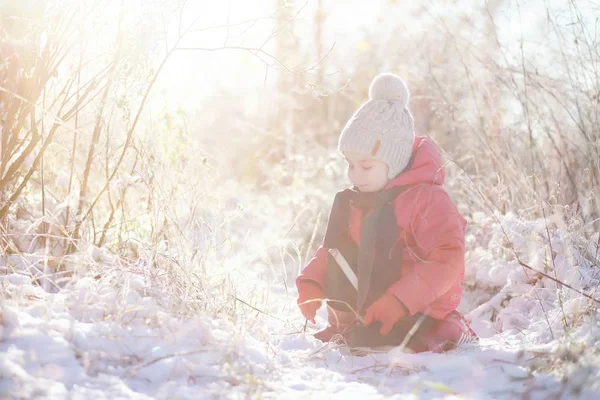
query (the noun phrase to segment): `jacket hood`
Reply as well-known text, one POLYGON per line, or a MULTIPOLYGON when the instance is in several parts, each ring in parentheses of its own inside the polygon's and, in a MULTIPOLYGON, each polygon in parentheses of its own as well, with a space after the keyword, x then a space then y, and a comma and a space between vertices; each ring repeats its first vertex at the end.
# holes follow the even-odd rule
POLYGON ((409 164, 408 168, 395 177, 386 185, 385 189, 397 186, 413 185, 423 183, 427 183, 439 185, 443 185, 445 178, 445 170, 439 153, 434 143, 428 138, 417 136, 413 145, 412 156, 412 160, 409 164))

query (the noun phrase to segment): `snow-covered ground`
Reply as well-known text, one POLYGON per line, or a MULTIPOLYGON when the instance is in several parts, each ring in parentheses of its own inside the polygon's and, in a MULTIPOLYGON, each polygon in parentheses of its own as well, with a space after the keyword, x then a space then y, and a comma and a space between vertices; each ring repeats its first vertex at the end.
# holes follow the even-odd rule
MULTIPOLYGON (((26 272, 5 265, 17 265, 14 256, 0 260, 4 273, 0 277, 0 398, 21 399, 140 399, 263 398, 381 398, 598 398, 600 394, 600 358, 594 353, 600 330, 595 309, 575 291, 558 288, 553 281, 526 271, 514 260, 513 251, 524 256, 520 260, 542 270, 581 291, 592 293, 597 285, 592 260, 598 258, 592 245, 587 249, 558 230, 546 231, 544 221, 527 222, 511 215, 495 218, 478 215, 470 221, 468 264, 465 284, 466 292, 460 309, 466 313, 482 341, 444 354, 409 354, 395 351, 356 358, 332 345, 323 345, 310 335, 318 326, 306 326, 296 310, 292 274, 277 272, 278 265, 257 261, 239 268, 240 259, 234 257, 199 278, 189 278, 195 284, 177 291, 163 285, 169 281, 149 265, 143 257, 135 265, 125 265, 98 248, 79 256, 78 267, 60 291, 35 284, 26 272), (554 259, 543 258, 549 249, 533 246, 540 234, 551 234, 554 259), (505 233, 514 239, 512 247, 503 243, 505 233)), ((324 325, 325 313, 321 310, 316 325, 324 325)))

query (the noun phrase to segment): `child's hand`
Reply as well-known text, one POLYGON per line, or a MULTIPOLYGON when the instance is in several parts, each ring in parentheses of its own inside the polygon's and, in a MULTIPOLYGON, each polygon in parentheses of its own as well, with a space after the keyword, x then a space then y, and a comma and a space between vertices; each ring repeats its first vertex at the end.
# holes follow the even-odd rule
POLYGON ((298 286, 298 290, 299 294, 297 302, 303 316, 312 323, 314 324, 317 310, 321 307, 324 296, 323 292, 320 286, 314 283, 304 282, 298 286))
POLYGON ((406 308, 396 297, 390 294, 386 293, 376 301, 369 307, 367 309, 364 321, 367 326, 373 322, 378 321, 382 323, 382 326, 379 333, 383 336, 387 335, 398 321, 401 318, 408 315, 406 308))

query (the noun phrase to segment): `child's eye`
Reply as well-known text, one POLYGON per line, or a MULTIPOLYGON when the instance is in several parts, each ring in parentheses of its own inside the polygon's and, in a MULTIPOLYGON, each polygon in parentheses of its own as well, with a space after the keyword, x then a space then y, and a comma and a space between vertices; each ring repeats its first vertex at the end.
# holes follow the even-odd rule
POLYGON ((353 165, 349 164, 348 167, 348 169, 352 169, 355 167, 353 165))
POLYGON ((363 165, 363 169, 368 170, 372 168, 372 165, 363 165))

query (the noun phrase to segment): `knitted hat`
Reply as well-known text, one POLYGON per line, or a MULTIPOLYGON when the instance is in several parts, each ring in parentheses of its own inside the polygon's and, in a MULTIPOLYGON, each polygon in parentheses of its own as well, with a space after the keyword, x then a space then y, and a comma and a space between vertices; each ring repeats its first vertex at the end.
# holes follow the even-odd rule
POLYGON ((403 80, 395 74, 385 73, 375 77, 369 88, 369 100, 362 105, 349 120, 343 130, 339 139, 338 149, 342 154, 346 151, 352 151, 369 155, 387 164, 389 168, 388 178, 392 179, 406 168, 412 155, 412 149, 415 137, 413 117, 407 107, 409 92, 403 80))

